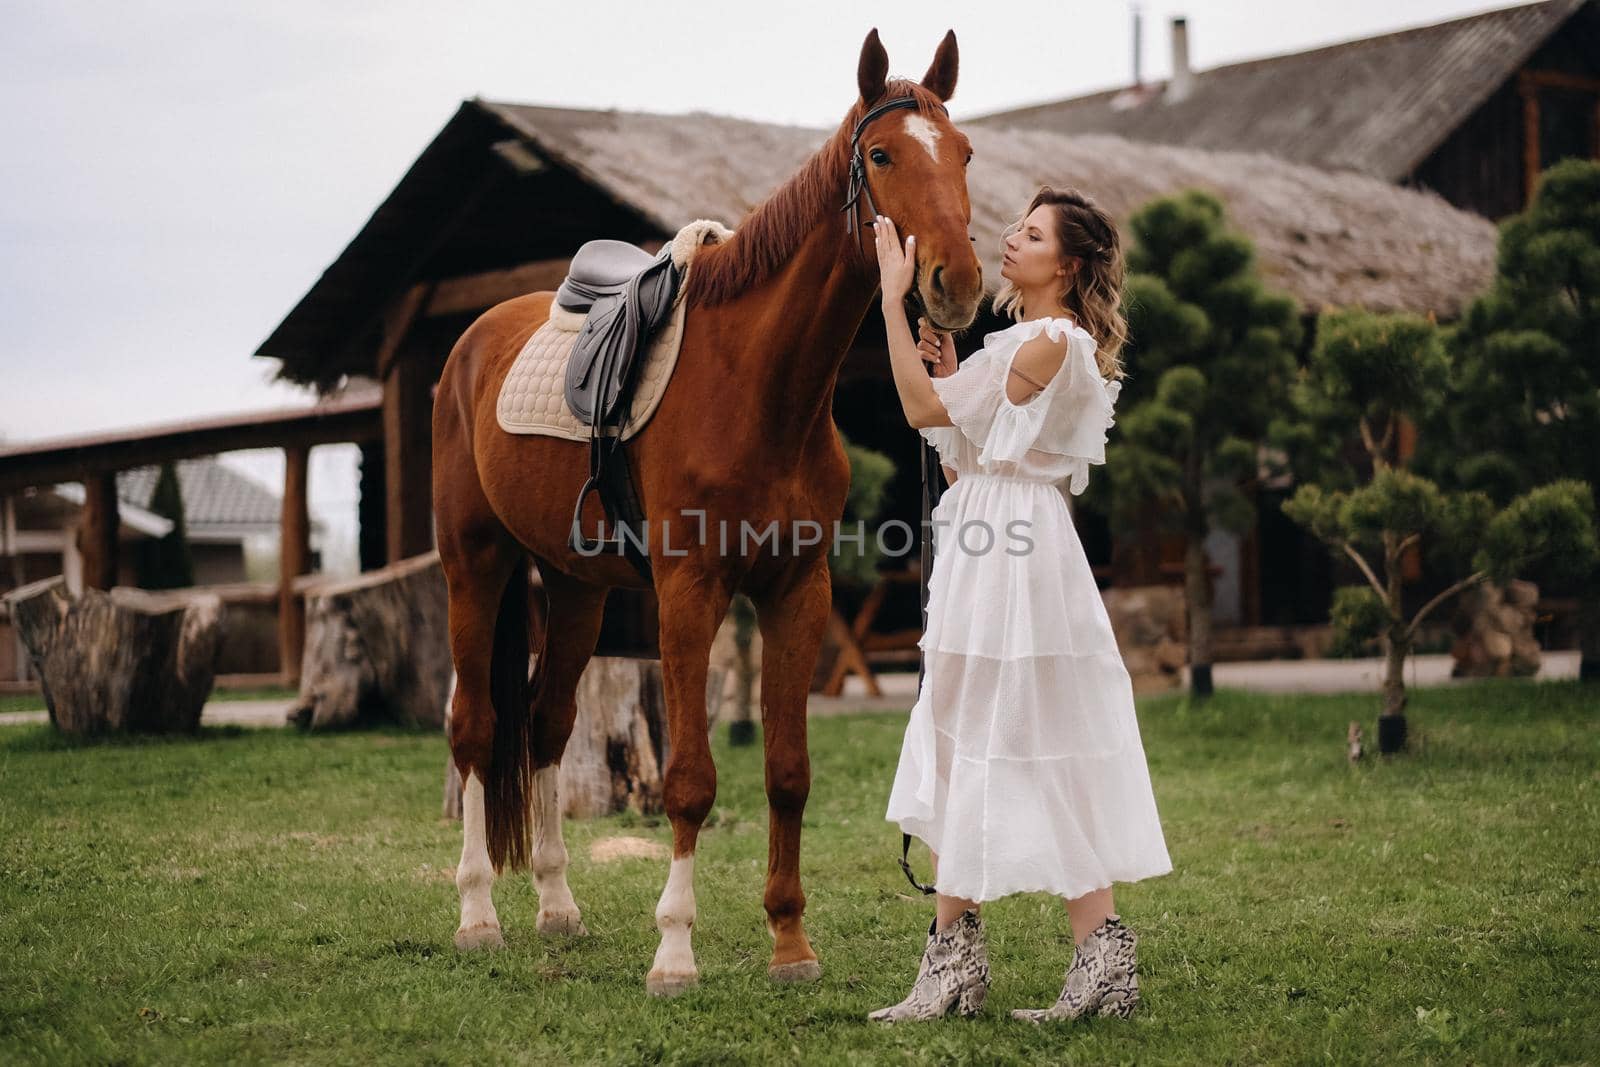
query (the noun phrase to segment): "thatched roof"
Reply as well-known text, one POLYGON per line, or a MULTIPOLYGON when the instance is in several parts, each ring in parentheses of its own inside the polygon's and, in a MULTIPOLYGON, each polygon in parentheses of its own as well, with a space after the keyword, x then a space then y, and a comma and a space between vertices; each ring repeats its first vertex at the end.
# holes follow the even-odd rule
MULTIPOLYGON (((1071 134, 1110 132, 1141 142, 1262 152, 1328 169, 1348 169, 1396 182, 1404 179, 1585 4, 1585 0, 1547 0, 1383 35, 1194 72, 1190 93, 1179 101, 1167 100, 1168 82, 1147 83, 975 117, 966 121, 972 126, 1011 127, 1071 134)), ((1600 6, 1590 0, 1585 31, 1592 37, 1600 6)))
MULTIPOLYGON (((1375 309, 1429 311, 1447 319, 1489 281, 1494 265, 1495 229, 1487 220, 1449 205, 1442 198, 1351 173, 1334 174, 1260 154, 1217 152, 1141 143, 1106 134, 1067 136, 1045 132, 962 126, 975 146, 968 181, 975 235, 991 289, 999 280, 999 234, 1022 210, 1039 184, 1074 185, 1087 192, 1123 223, 1148 200, 1194 186, 1209 189, 1224 201, 1234 224, 1255 242, 1265 277, 1313 311, 1325 304, 1361 304, 1375 309)), ((525 137, 670 230, 695 217, 713 217, 733 225, 799 166, 826 136, 822 131, 757 123, 703 114, 669 116, 624 112, 582 112, 486 102, 525 137)))
MULTIPOLYGON (((604 236, 633 240, 668 236, 695 217, 714 218, 732 226, 792 174, 832 131, 768 124, 701 113, 678 115, 560 109, 472 100, 463 105, 353 241, 257 352, 283 361, 283 377, 329 386, 343 374, 367 371, 384 309, 408 284, 510 266, 543 257, 570 255, 584 238, 604 236), (535 172, 512 176, 503 151, 510 138, 547 164, 535 172)), ((999 280, 998 237, 1040 184, 1079 186, 1123 222, 1148 199, 1198 185, 1222 198, 1235 225, 1255 242, 1265 277, 1311 311, 1332 303, 1454 315, 1492 276, 1496 233, 1489 221, 1454 208, 1438 197, 1350 173, 1333 174, 1259 154, 1217 152, 1139 143, 1105 134, 1074 136, 963 125, 976 151, 968 176, 974 229, 991 289, 999 280)))

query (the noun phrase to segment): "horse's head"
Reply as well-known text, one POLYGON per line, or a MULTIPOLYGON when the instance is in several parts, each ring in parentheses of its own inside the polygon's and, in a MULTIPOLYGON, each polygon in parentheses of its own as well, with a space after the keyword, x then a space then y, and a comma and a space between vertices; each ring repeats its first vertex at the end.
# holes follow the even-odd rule
POLYGON ((916 234, 917 273, 912 290, 933 325, 946 330, 964 329, 975 319, 983 291, 981 265, 970 236, 971 211, 965 172, 972 153, 969 139, 951 122, 943 104, 953 96, 959 59, 954 31, 947 32, 920 84, 888 79, 888 56, 874 27, 865 40, 858 63, 859 111, 851 169, 851 212, 856 237, 869 232, 873 212, 887 215, 895 224, 900 239, 916 234))

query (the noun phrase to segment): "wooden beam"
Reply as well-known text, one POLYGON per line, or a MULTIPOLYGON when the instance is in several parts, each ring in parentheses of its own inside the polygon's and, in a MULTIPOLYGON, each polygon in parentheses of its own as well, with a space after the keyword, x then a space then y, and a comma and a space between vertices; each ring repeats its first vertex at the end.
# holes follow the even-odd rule
POLYGON ((569 257, 528 262, 515 267, 443 280, 434 287, 424 313, 428 317, 465 313, 485 309, 503 301, 537 291, 554 291, 565 277, 571 262, 569 257))
POLYGON ((396 300, 385 316, 380 344, 376 359, 377 375, 380 379, 387 377, 403 341, 427 301, 433 287, 429 284, 419 284, 410 287, 396 300))
POLYGON ((431 435, 432 376, 420 360, 404 359, 395 362, 383 383, 383 436, 385 448, 385 478, 387 559, 392 564, 429 550, 432 546, 431 435))
MULTIPOLYGON (((568 256, 527 262, 514 267, 452 278, 438 282, 433 288, 422 313, 426 317, 460 314, 484 310, 506 300, 536 292, 556 290, 567 275, 571 261, 568 256)), ((659 252, 666 242, 660 238, 639 242, 639 247, 651 254, 659 252)))
POLYGON ((306 408, 240 415, 153 427, 141 431, 88 436, 0 448, 0 494, 10 494, 29 487, 67 482, 85 482, 88 478, 121 470, 237 450, 375 440, 381 439, 380 401, 375 396, 334 400, 306 408))
POLYGON ((85 588, 108 590, 118 584, 118 554, 119 510, 114 472, 91 476, 84 481, 85 501, 79 525, 79 548, 82 558, 82 580, 85 588))
POLYGON ((297 445, 285 449, 285 477, 281 511, 278 604, 279 656, 280 673, 286 686, 294 688, 299 684, 305 637, 304 608, 294 589, 294 580, 309 571, 310 550, 309 539, 308 474, 309 446, 297 445))
POLYGON ((1593 78, 1556 71, 1525 70, 1520 73, 1520 77, 1529 85, 1581 92, 1600 93, 1600 79, 1593 78))

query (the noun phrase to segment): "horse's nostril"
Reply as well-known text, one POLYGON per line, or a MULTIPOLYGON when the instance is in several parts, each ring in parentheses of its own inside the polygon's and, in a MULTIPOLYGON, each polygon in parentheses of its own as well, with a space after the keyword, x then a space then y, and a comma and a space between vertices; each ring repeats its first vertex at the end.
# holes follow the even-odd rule
POLYGON ((941 279, 943 266, 936 266, 933 270, 931 276, 931 284, 935 290, 942 291, 942 284, 941 279))

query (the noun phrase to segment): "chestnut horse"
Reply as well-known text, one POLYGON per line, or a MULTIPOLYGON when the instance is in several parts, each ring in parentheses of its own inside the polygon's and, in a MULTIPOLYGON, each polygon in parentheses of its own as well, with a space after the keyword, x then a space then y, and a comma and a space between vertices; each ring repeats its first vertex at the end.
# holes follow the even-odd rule
MULTIPOLYGON (((828 551, 846 499, 850 468, 831 414, 836 375, 879 287, 869 225, 875 209, 918 238, 914 296, 931 322, 950 330, 971 325, 982 293, 981 268, 968 233, 971 214, 964 175, 971 148, 942 105, 955 90, 958 62, 954 32, 946 34, 920 84, 887 77, 888 58, 874 28, 857 62, 859 98, 835 134, 722 245, 700 247, 684 281, 686 312, 679 362, 650 421, 627 447, 647 523, 670 743, 663 797, 673 833, 673 860, 656 915, 661 941, 645 985, 652 994, 671 994, 695 984, 693 867, 697 835, 715 797, 716 771, 709 751, 706 700, 710 646, 736 590, 756 605, 764 646, 761 693, 770 842, 764 906, 775 945, 768 974, 778 981, 815 980, 822 971, 803 929, 799 853, 802 812, 808 796, 807 695, 831 603, 828 551), (777 541, 742 538, 742 522, 761 536, 775 524, 777 541), (874 108, 903 97, 908 102, 873 115, 874 108)), ((464 785, 458 947, 502 944, 490 888, 497 871, 530 867, 540 900, 537 924, 540 934, 585 933, 567 879, 557 789, 558 765, 574 723, 576 685, 596 646, 607 590, 646 585, 623 555, 581 553, 570 546, 573 504, 588 472, 588 442, 508 434, 497 425, 496 397, 516 354, 550 314, 554 293, 538 292, 496 305, 474 322, 454 346, 437 387, 433 420, 433 482, 438 546, 448 587, 450 640, 457 677, 448 739, 464 785), (547 600, 543 642, 530 680, 529 566, 537 565, 547 600)))

